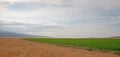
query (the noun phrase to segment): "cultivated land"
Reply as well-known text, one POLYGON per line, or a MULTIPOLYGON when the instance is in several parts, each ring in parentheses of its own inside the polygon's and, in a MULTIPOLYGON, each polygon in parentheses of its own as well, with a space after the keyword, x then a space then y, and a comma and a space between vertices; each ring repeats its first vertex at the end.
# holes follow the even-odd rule
MULTIPOLYGON (((119 57, 119 55, 114 54, 110 52, 105 53, 107 52, 92 51, 90 51, 83 49, 78 49, 70 47, 64 47, 55 45, 51 45, 46 43, 42 43, 33 42, 25 40, 12 38, 13 39, 5 38, 7 39, 2 38, 1 40, 0 38, 0 57, 119 57)), ((38 40, 41 42, 40 40, 40 39, 35 39, 38 40)), ((41 40, 45 40, 46 39, 42 39, 41 40)), ((54 40, 53 41, 54 43, 54 40)))
POLYGON ((68 39, 62 38, 64 39, 56 38, 58 39, 54 38, 50 39, 52 38, 28 38, 30 39, 25 39, 28 40, 33 41, 46 43, 59 45, 64 46, 69 46, 74 47, 87 49, 92 50, 108 51, 109 53, 109 51, 117 53, 120 53, 120 39, 119 38, 117 39, 112 38, 112 39, 103 38, 97 39, 90 38, 89 40, 89 38, 85 39, 81 38, 83 39, 68 39))

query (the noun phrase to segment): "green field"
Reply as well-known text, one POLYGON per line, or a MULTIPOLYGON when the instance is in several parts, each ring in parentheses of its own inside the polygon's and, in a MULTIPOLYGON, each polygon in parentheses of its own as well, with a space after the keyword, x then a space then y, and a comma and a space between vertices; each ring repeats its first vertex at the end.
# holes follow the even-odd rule
POLYGON ((107 51, 111 51, 120 53, 120 39, 102 39, 104 38, 98 39, 91 39, 93 38, 87 39, 67 39, 63 38, 65 39, 62 39, 58 38, 60 39, 52 38, 30 38, 28 39, 24 39, 26 40, 38 42, 46 43, 58 45, 64 46, 68 46, 80 48, 83 48, 91 50, 96 50, 107 51))

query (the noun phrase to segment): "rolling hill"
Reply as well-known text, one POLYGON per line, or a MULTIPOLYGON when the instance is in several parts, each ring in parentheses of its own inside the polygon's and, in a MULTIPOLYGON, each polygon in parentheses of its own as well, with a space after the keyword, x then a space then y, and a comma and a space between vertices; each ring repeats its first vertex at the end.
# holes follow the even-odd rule
POLYGON ((33 35, 25 34, 14 32, 7 31, 3 30, 0 30, 0 37, 31 37, 44 38, 49 38, 46 36, 39 36, 33 35))

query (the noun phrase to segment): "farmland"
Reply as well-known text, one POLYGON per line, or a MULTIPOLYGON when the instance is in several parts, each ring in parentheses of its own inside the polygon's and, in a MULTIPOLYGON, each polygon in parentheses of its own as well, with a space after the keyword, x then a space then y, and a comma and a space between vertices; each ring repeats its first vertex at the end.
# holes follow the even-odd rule
MULTIPOLYGON (((1 38, 0 41, 0 57, 120 57, 119 55, 109 52, 92 51, 87 50, 78 48, 70 47, 64 47, 63 44, 65 45, 69 45, 68 44, 64 44, 64 41, 66 42, 66 40, 70 41, 71 40, 72 42, 72 39, 68 40, 69 39, 56 39, 56 40, 56 44, 55 41, 54 43, 55 39, 52 40, 52 39, 28 39, 32 41, 24 40, 22 39, 24 38, 1 38), (46 42, 50 42, 49 44, 47 43, 38 43, 42 41, 45 42, 45 40, 47 40, 46 42), (61 43, 62 46, 58 46, 60 45, 60 43, 58 44, 57 42, 61 42, 59 41, 63 41, 63 43, 61 43), (35 43, 33 40, 39 40, 38 42, 35 41, 35 43), (57 45, 52 45, 55 44, 57 45)), ((73 40, 75 40, 74 38, 73 40)), ((77 38, 76 40, 78 40, 77 38)))
POLYGON ((53 38, 52 39, 50 38, 45 39, 47 38, 28 38, 30 39, 26 39, 26 40, 38 42, 46 43, 58 45, 65 46, 75 47, 80 48, 84 48, 90 50, 95 50, 106 51, 110 51, 120 53, 120 39, 103 39, 105 38, 97 39, 69 39, 63 38, 65 39, 61 38, 63 39, 57 38, 59 39, 53 38))

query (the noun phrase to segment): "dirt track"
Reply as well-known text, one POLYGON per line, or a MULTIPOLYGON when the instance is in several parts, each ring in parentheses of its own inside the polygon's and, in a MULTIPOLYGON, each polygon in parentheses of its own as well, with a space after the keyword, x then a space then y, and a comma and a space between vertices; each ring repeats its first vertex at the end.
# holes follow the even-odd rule
POLYGON ((54 45, 45 44, 41 43, 37 43, 23 40, 19 39, 0 39, 0 57, 120 57, 116 55, 111 53, 106 53, 93 51, 89 51, 85 50, 72 48, 68 47, 62 47, 54 45))

